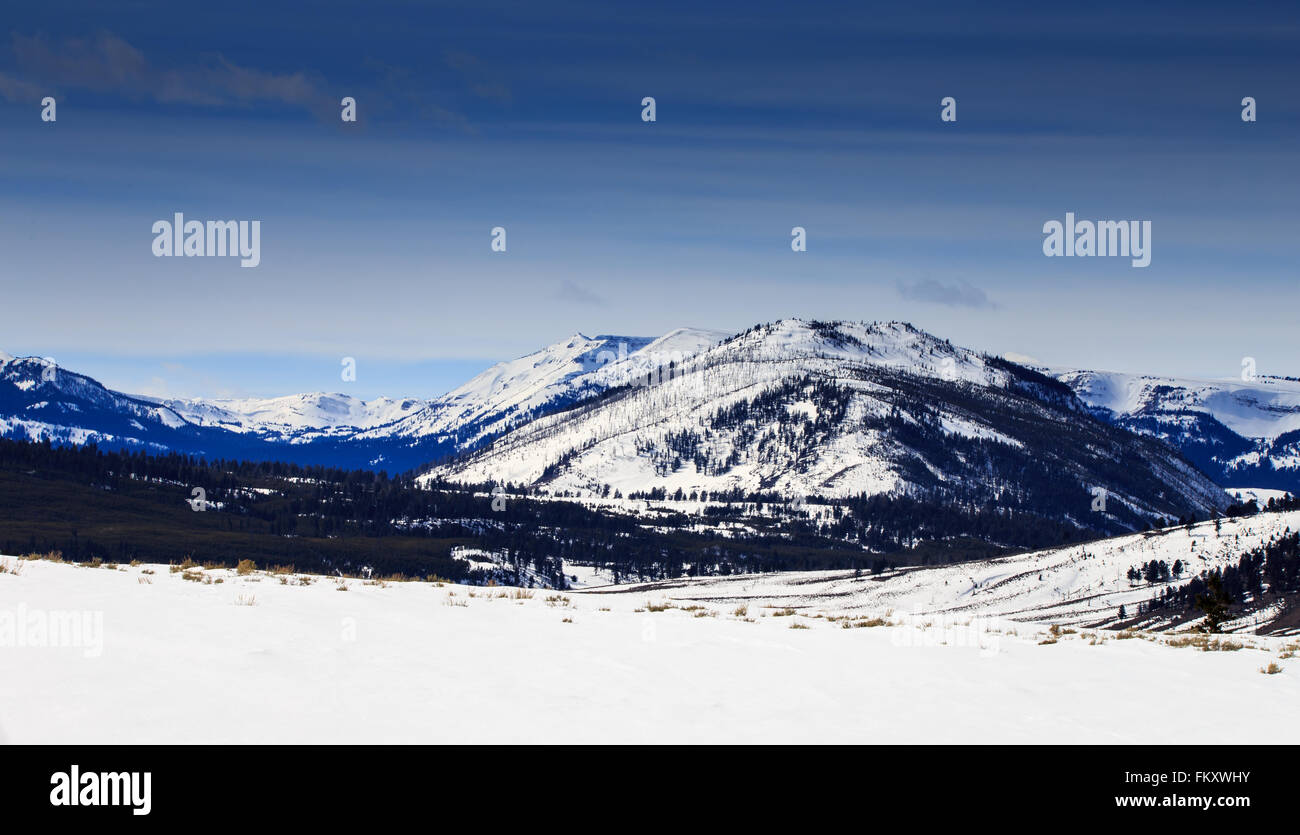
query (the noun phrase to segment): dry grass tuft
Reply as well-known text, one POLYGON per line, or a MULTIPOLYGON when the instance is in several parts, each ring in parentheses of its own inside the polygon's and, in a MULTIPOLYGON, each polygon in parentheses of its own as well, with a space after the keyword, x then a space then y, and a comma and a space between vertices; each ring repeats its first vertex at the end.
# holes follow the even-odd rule
POLYGON ((1178 648, 1193 647, 1207 652, 1212 651, 1237 651, 1246 647, 1244 643, 1225 638, 1216 638, 1204 633, 1180 635, 1166 639, 1165 644, 1171 647, 1178 648))
POLYGON ((841 622, 841 628, 847 629, 852 628, 874 628, 889 625, 889 621, 884 618, 878 617, 873 618, 847 619, 841 622))

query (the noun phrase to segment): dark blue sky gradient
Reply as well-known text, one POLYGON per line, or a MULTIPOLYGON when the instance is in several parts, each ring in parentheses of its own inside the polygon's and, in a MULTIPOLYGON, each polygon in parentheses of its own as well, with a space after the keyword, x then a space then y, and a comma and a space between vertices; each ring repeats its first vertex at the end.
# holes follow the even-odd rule
POLYGON ((1074 11, 1035 4, 908 3, 904 9, 859 4, 693 3, 202 3, 53 3, 6 7, 0 39, 0 350, 50 356, 122 388, 168 395, 269 394, 337 387, 359 395, 432 396, 462 380, 467 370, 580 332, 654 335, 681 325, 733 329, 789 315, 908 321, 965 345, 1061 365, 1229 377, 1249 354, 1263 373, 1300 374, 1296 348, 1300 26, 1293 4, 1089 4, 1074 11), (262 219, 262 266, 242 271, 234 260, 152 257, 150 225, 181 210, 190 218, 262 219), (1153 264, 1133 270, 1126 259, 1045 259, 1041 225, 1070 211, 1089 219, 1151 219, 1153 264), (340 356, 358 357, 358 382, 333 385, 340 356), (356 97, 362 121, 343 126, 337 100, 356 97), (40 96, 59 98, 58 123, 39 122, 40 96), (489 229, 508 228, 509 252, 489 252, 489 229), (790 252, 789 228, 808 228, 809 252, 790 252), (940 98, 958 98, 958 123, 939 122, 940 98), (657 97, 658 122, 640 122, 640 99, 657 97), (1257 98, 1259 122, 1242 123, 1239 100, 1257 98))

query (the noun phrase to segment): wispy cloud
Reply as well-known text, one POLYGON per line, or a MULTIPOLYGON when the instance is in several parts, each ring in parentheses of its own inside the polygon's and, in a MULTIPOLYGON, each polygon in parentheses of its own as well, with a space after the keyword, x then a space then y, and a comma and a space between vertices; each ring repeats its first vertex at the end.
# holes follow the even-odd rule
POLYGON ((19 77, 0 75, 0 95, 25 97, 34 88, 46 85, 54 90, 80 89, 169 104, 179 103, 211 107, 243 106, 264 102, 297 106, 322 116, 335 110, 332 97, 325 94, 319 81, 304 72, 276 73, 235 64, 217 53, 192 66, 164 67, 152 65, 143 52, 111 32, 101 32, 92 37, 51 41, 40 35, 29 37, 14 33, 11 46, 19 77))
POLYGON ((606 302, 603 297, 569 280, 565 280, 553 297, 559 300, 581 304, 603 306, 606 302))
POLYGON ((963 281, 949 285, 933 279, 925 279, 909 283, 899 281, 897 287, 901 297, 908 300, 925 302, 955 307, 993 309, 997 306, 982 289, 963 281))
POLYGON ((38 100, 42 95, 41 88, 37 85, 13 77, 0 71, 0 96, 8 101, 17 103, 22 102, 32 102, 38 100))

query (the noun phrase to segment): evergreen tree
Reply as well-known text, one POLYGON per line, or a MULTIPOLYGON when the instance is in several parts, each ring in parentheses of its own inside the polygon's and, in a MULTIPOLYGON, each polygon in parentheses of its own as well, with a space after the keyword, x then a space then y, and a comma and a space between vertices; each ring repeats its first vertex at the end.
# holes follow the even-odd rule
POLYGON ((1222 580, 1218 572, 1213 572, 1206 579, 1206 592, 1197 596, 1196 601, 1196 607, 1205 614, 1205 624, 1201 627, 1203 631, 1211 633, 1218 633, 1221 625, 1228 617, 1231 600, 1224 588, 1222 580))

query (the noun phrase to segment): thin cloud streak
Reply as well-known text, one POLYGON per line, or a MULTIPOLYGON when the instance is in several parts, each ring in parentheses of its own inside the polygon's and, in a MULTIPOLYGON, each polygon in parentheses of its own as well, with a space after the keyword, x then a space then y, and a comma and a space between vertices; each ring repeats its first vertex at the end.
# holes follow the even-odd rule
POLYGON ((983 290, 964 281, 948 284, 932 279, 926 279, 910 283, 899 281, 897 288, 901 297, 908 300, 926 302, 954 307, 963 307, 979 309, 996 309, 997 305, 991 301, 983 290))

